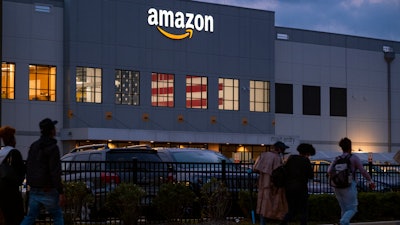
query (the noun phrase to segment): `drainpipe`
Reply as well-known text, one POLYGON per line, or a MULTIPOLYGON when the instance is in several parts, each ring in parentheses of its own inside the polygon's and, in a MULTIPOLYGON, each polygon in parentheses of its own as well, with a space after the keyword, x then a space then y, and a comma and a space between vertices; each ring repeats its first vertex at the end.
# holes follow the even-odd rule
POLYGON ((383 48, 384 58, 387 64, 387 84, 388 86, 387 91, 388 99, 387 97, 388 103, 387 101, 388 105, 388 152, 392 152, 392 137, 391 116, 391 105, 392 107, 391 98, 391 63, 395 58, 395 53, 393 49, 391 47, 387 46, 383 46, 383 48))

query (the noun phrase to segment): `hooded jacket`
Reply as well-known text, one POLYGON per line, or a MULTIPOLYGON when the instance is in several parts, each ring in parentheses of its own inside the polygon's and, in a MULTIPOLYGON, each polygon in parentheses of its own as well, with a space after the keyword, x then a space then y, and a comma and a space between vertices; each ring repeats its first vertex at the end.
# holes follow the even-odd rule
POLYGON ((46 189, 55 188, 61 194, 63 194, 63 187, 61 179, 61 165, 59 149, 57 145, 57 140, 53 138, 42 135, 39 140, 35 141, 30 147, 27 160, 27 184, 32 188, 41 188, 46 189))

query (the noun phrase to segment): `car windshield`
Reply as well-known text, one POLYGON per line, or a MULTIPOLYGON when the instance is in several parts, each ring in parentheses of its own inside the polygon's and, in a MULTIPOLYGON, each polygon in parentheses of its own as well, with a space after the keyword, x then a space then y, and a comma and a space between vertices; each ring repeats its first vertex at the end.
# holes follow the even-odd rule
POLYGON ((194 152, 188 151, 179 151, 177 152, 171 152, 172 157, 173 157, 176 162, 195 163, 220 163, 224 160, 228 163, 230 163, 230 160, 222 155, 219 154, 215 152, 203 151, 194 152))

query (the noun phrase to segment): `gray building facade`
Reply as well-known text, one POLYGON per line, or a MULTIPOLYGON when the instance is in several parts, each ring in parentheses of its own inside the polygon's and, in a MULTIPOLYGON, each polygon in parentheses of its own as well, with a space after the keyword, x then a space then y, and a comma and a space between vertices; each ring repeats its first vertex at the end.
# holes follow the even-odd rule
POLYGON ((319 149, 328 151, 336 149, 337 142, 343 135, 352 138, 357 148, 367 151, 392 151, 400 148, 400 140, 394 135, 388 140, 389 133, 396 134, 400 129, 399 103, 395 101, 400 93, 399 80, 394 74, 399 74, 400 66, 395 58, 390 65, 392 77, 390 92, 393 100, 388 104, 387 65, 384 59, 383 45, 393 50, 400 49, 400 43, 396 42, 279 27, 275 27, 274 12, 190 1, 126 0, 99 1, 95 0, 37 0, 4 0, 3 5, 3 68, 15 68, 5 76, 14 74, 15 82, 2 82, 3 90, 13 90, 14 95, 2 94, 2 124, 16 127, 19 148, 26 153, 30 143, 39 136, 38 122, 46 117, 58 120, 59 140, 64 152, 78 145, 107 142, 111 145, 148 144, 156 146, 201 146, 220 151, 229 156, 239 152, 250 152, 251 159, 276 141, 281 140, 294 148, 300 142, 310 142, 319 149), (4 89, 5 84, 13 87, 4 89), (388 112, 391 106, 391 119, 388 112))

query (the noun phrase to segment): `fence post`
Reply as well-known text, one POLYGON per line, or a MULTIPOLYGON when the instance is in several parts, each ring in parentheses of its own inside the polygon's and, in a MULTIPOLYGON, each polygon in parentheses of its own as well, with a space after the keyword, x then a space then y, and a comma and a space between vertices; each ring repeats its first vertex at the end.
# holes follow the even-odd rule
POLYGON ((222 181, 225 182, 226 182, 226 160, 222 160, 222 181))
POLYGON ((135 157, 133 157, 132 160, 132 170, 133 168, 132 180, 134 184, 137 184, 137 180, 138 166, 138 159, 135 157))
POLYGON ((373 165, 372 161, 369 161, 368 164, 368 172, 371 177, 372 177, 373 169, 373 165))

